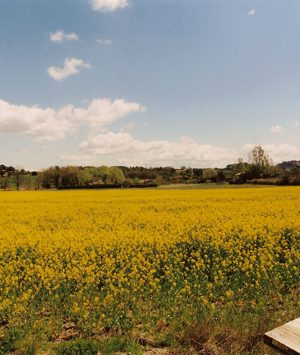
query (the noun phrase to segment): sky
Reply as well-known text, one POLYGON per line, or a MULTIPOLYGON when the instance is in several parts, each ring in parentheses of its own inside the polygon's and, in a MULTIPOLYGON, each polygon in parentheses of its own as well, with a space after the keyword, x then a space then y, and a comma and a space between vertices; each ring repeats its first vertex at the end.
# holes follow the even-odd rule
POLYGON ((241 157, 246 160, 253 146, 261 144, 275 162, 300 158, 300 0, 60 0, 0 0, 0 163, 31 169, 40 169, 53 165, 98 165, 223 167, 241 157))

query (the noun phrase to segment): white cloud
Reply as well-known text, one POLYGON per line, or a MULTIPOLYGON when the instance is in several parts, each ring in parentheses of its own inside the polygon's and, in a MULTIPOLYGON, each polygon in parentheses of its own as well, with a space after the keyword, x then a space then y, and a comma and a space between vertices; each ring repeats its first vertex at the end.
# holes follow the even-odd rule
POLYGON ((0 99, 0 133, 11 133, 31 136, 37 141, 41 142, 54 141, 65 138, 69 134, 75 133, 79 126, 85 126, 94 130, 98 128, 100 129, 110 125, 114 122, 123 118, 131 113, 142 111, 143 107, 137 103, 133 102, 128 102, 122 99, 118 99, 113 101, 108 99, 96 99, 91 101, 89 105, 85 108, 77 108, 72 105, 68 105, 56 110, 52 108, 41 108, 37 106, 14 105, 0 99))
POLYGON ((36 106, 14 105, 0 99, 0 133, 14 133, 32 136, 39 141, 51 141, 64 138, 67 133, 71 133, 73 129, 73 125, 69 117, 64 114, 64 109, 57 111, 51 108, 42 109, 36 106))
POLYGON ((144 165, 150 166, 157 165, 166 165, 179 166, 183 165, 194 166, 220 166, 233 161, 239 156, 234 150, 200 143, 188 138, 183 137, 177 142, 165 140, 144 141, 136 139, 126 132, 102 132, 88 138, 87 140, 81 143, 80 147, 85 154, 88 153, 111 161, 115 164, 144 165))
POLYGON ((256 13, 256 11, 257 10, 253 9, 249 11, 248 14, 250 16, 254 16, 256 13))
POLYGON ((299 127, 300 123, 298 120, 296 120, 294 125, 295 127, 299 127))
POLYGON ((131 113, 137 112, 141 112, 146 109, 136 102, 128 102, 123 99, 117 99, 113 101, 106 99, 93 99, 87 108, 78 108, 73 110, 73 115, 79 121, 87 123, 94 128, 100 128, 109 125, 123 117, 131 113))
POLYGON ((66 58, 64 63, 64 67, 60 68, 52 66, 48 68, 47 72, 48 72, 49 76, 55 80, 59 81, 63 80, 72 75, 78 74, 80 72, 80 68, 90 68, 90 64, 83 61, 84 60, 73 58, 66 58))
POLYGON ((273 125, 271 128, 271 132, 274 133, 279 133, 283 131, 283 127, 280 125, 273 125))
POLYGON ((115 10, 124 8, 128 6, 129 6, 129 0, 91 0, 91 2, 93 10, 98 11, 108 12, 109 11, 115 11, 115 10))
POLYGON ((102 45, 110 45, 114 42, 110 39, 97 39, 97 40, 96 42, 102 45))
POLYGON ((64 33, 64 30, 58 30, 55 32, 51 32, 49 39, 53 42, 71 41, 74 41, 79 39, 79 35, 73 32, 69 33, 64 33))

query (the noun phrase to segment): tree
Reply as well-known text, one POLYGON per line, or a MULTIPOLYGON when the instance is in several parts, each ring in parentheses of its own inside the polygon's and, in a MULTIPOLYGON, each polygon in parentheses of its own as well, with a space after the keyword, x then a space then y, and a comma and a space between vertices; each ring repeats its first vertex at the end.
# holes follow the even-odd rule
POLYGON ((110 168, 106 166, 102 166, 98 168, 97 167, 96 172, 97 176, 102 180, 104 184, 106 184, 108 183, 111 176, 110 168))
POLYGON ((9 188, 10 184, 9 177, 4 177, 0 180, 1 182, 0 187, 5 190, 7 190, 9 188))
POLYGON ((58 188, 60 183, 60 168, 58 166, 54 166, 49 168, 50 170, 51 179, 55 187, 58 188))
POLYGON ((244 173, 246 170, 248 164, 245 162, 244 162, 243 158, 239 158, 238 161, 235 166, 235 173, 244 173))
POLYGON ((191 182, 191 181, 193 177, 193 172, 192 168, 185 168, 181 170, 180 173, 179 172, 182 182, 187 183, 191 182))
POLYGON ((194 168, 193 170, 193 174, 199 183, 200 182, 201 182, 203 175, 203 169, 198 168, 194 168))
POLYGON ((262 169, 269 165, 273 164, 271 159, 265 152, 263 148, 259 145, 260 146, 255 146, 250 153, 250 162, 255 165, 262 167, 262 169))
POLYGON ((216 182, 221 182, 225 181, 225 175, 222 169, 218 169, 217 172, 216 182))
POLYGON ((16 186, 16 188, 18 191, 24 182, 25 178, 25 172, 22 168, 21 170, 17 170, 15 171, 13 176, 13 180, 16 186))
POLYGON ((68 166, 60 168, 60 172, 61 184, 63 186, 77 186, 83 181, 82 176, 82 171, 77 167, 71 166, 68 166))
POLYGON ((110 178, 114 184, 122 184, 124 182, 125 178, 123 173, 122 170, 117 167, 111 167, 110 170, 110 178))
MULTIPOLYGON (((176 170, 172 167, 165 167, 161 169, 161 176, 163 180, 163 181, 167 182, 171 182, 171 180, 175 177, 176 173, 176 170)), ((154 177, 157 178, 157 177, 158 176, 154 177)))
POLYGON ((260 146, 255 146, 250 153, 249 159, 252 166, 250 167, 250 171, 255 178, 265 175, 270 175, 271 170, 273 166, 274 165, 272 160, 269 156, 269 155, 265 153, 264 149, 259 145, 260 146))
POLYGON ((83 185, 88 185, 96 181, 94 181, 95 178, 93 172, 96 169, 89 167, 87 167, 83 169, 82 173, 83 185))
POLYGON ((48 189, 51 187, 52 181, 52 175, 51 168, 50 168, 42 170, 38 175, 39 179, 39 183, 40 182, 42 187, 48 189))
POLYGON ((215 182, 217 179, 218 175, 218 171, 216 169, 206 168, 208 169, 203 169, 203 180, 206 181, 211 180, 209 181, 215 182))

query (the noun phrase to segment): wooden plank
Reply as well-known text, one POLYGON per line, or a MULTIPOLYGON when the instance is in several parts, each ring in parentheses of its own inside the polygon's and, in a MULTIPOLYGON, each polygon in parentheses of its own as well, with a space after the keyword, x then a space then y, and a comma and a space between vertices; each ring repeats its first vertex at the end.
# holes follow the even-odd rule
POLYGON ((269 345, 283 353, 288 354, 294 355, 296 354, 300 354, 300 317, 294 320, 283 325, 268 332, 264 336, 264 342, 269 345))

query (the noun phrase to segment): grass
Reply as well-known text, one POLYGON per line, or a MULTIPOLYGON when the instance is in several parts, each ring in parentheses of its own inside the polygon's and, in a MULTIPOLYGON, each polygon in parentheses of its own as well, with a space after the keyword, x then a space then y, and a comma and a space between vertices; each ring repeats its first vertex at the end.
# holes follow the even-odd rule
MULTIPOLYGON (((245 310, 240 310, 235 306, 208 310, 196 320, 190 321, 188 317, 183 320, 174 320, 164 326, 157 324, 152 326, 152 332, 147 333, 143 338, 139 337, 135 331, 122 335, 106 333, 95 335, 78 337, 69 341, 55 342, 45 339, 45 329, 28 325, 27 332, 16 327, 9 329, 1 339, 0 344, 0 354, 28 355, 32 354, 51 355, 78 355, 115 354, 120 352, 124 354, 142 354, 153 349, 159 354, 158 350, 166 348, 168 353, 176 355, 187 354, 194 355, 198 354, 209 355, 225 355, 229 354, 244 355, 264 354, 269 355, 277 353, 262 343, 263 334, 274 327, 298 316, 298 308, 299 290, 285 299, 281 303, 266 305, 245 310)), ((147 325, 147 314, 144 319, 147 325)))
MULTIPOLYGON (((203 183, 199 184, 178 184, 160 185, 157 189, 164 190, 196 190, 217 189, 221 189, 252 188, 266 188, 266 186, 267 185, 259 185, 247 184, 237 185, 225 183, 203 183)), ((272 185, 268 186, 267 187, 276 187, 272 185)))
MULTIPOLYGON (((22 181, 22 183, 20 189, 21 190, 34 190, 36 187, 36 176, 31 176, 25 175, 22 181)), ((7 187, 8 191, 15 191, 17 190, 14 177, 5 177, 7 178, 0 177, 0 190, 2 189, 5 183, 5 181, 8 185, 7 187)))
POLYGON ((97 355, 98 353, 105 354, 114 354, 117 352, 122 352, 128 354, 141 354, 142 350, 141 346, 136 342, 126 337, 118 336, 120 337, 113 337, 106 340, 99 341, 92 339, 80 339, 72 340, 68 342, 64 342, 58 345, 54 351, 58 355, 97 355))

